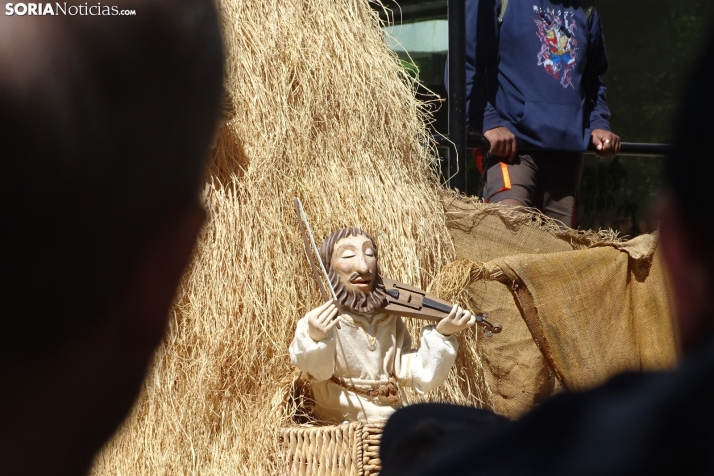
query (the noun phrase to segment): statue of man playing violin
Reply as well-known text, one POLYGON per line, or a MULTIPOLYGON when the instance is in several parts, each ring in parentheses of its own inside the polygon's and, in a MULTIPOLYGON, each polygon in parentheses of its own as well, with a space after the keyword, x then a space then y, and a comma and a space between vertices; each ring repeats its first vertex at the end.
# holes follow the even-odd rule
POLYGON ((331 233, 320 246, 320 255, 337 298, 337 305, 330 301, 310 311, 298 322, 294 339, 290 346, 291 362, 310 377, 315 399, 315 417, 330 424, 361 420, 385 420, 397 409, 403 406, 402 387, 412 387, 419 393, 426 393, 444 382, 456 358, 458 342, 454 334, 475 324, 478 318, 455 304, 449 314, 435 325, 427 325, 421 330, 419 349, 413 349, 411 338, 401 317, 382 312, 387 303, 387 294, 379 272, 377 247, 373 238, 366 231, 356 228, 344 228, 331 233))

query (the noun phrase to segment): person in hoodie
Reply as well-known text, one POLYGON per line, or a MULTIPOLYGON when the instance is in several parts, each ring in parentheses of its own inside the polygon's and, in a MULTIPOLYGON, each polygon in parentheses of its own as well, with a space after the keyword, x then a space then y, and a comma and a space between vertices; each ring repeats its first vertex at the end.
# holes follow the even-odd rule
POLYGON ((583 152, 592 144, 601 157, 610 157, 619 151, 621 139, 610 131, 610 113, 605 100, 605 88, 602 78, 608 67, 601 20, 590 0, 468 0, 466 4, 466 66, 467 120, 470 131, 483 134, 490 144, 490 150, 484 161, 480 196, 488 202, 509 205, 534 207, 567 225, 573 225, 574 199, 583 169, 583 152), (519 154, 519 145, 540 151, 519 154))

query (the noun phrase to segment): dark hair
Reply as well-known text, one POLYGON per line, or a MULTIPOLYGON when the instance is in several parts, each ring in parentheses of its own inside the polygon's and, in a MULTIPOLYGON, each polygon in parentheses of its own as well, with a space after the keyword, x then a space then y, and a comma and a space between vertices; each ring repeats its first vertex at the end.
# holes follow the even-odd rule
POLYGON ((163 0, 117 2, 137 11, 137 16, 7 17, 4 23, 16 28, 15 44, 31 50, 22 55, 8 48, 0 49, 0 201, 0 312, 3 316, 0 337, 0 358, 40 357, 68 337, 87 327, 108 308, 120 291, 149 233, 174 210, 196 200, 208 145, 219 116, 223 73, 222 42, 215 8, 210 0, 163 0))

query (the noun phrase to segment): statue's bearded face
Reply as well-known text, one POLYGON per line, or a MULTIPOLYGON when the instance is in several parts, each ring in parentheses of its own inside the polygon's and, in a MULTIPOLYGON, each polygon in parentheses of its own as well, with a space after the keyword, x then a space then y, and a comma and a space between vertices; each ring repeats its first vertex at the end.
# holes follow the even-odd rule
POLYGON ((337 274, 340 282, 347 290, 366 294, 372 291, 375 283, 377 266, 377 260, 374 245, 370 239, 362 234, 341 239, 335 244, 332 256, 331 267, 337 274))
POLYGON ((328 270, 328 277, 335 291, 338 303, 346 309, 362 314, 369 314, 377 311, 386 305, 386 292, 379 273, 377 248, 371 236, 363 230, 356 228, 345 228, 336 231, 326 238, 320 248, 320 255, 328 270))

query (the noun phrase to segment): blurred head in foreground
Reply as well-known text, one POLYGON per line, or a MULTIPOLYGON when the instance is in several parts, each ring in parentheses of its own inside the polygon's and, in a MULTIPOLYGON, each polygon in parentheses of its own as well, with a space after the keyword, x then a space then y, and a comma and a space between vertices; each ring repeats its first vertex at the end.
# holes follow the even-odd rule
POLYGON ((714 222, 711 217, 714 210, 714 195, 711 190, 714 179, 714 145, 711 141, 711 116, 714 109, 714 91, 711 85, 711 79, 714 75, 714 41, 710 41, 704 55, 690 80, 676 123, 674 140, 675 148, 665 164, 667 190, 660 204, 662 250, 667 264, 682 348, 686 352, 698 347, 714 333, 714 222))
POLYGON ((0 16, 0 179, 0 403, 4 413, 0 427, 0 466, 3 474, 81 474, 130 409, 153 352, 162 338, 170 304, 204 217, 197 194, 208 149, 221 108, 222 46, 216 12, 211 0, 119 0, 114 4, 137 13, 131 16, 8 16, 0 16))

